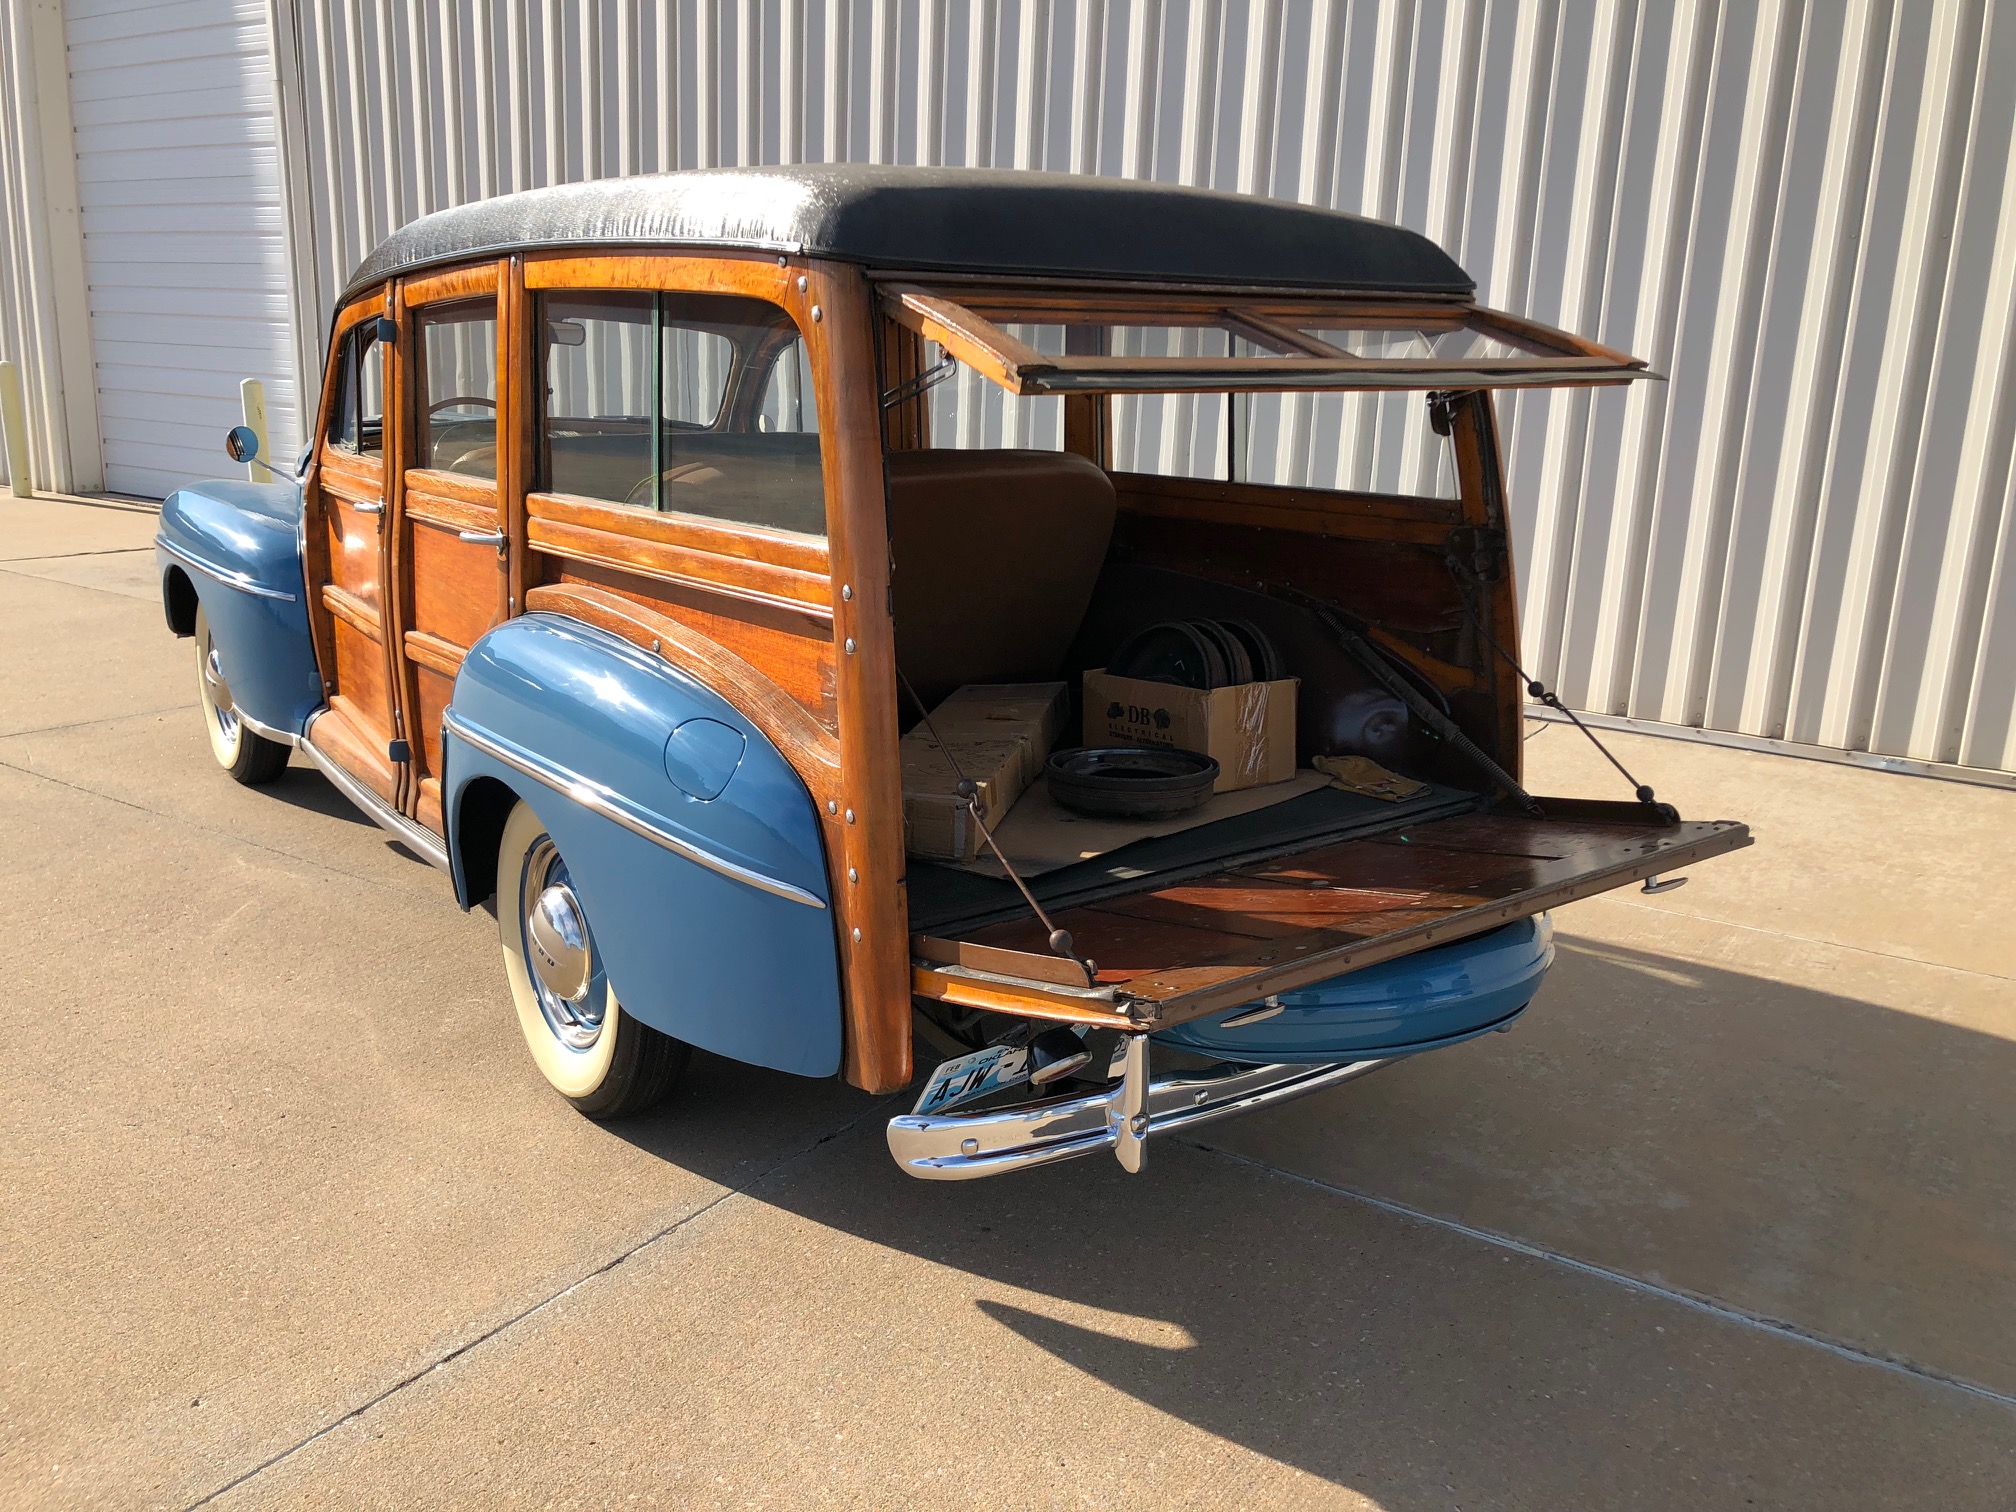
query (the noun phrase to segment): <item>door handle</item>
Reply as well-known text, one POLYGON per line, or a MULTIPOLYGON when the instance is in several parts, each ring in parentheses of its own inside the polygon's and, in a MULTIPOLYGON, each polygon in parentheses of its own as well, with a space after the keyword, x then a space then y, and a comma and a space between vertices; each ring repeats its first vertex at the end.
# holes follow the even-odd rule
POLYGON ((461 541, 472 544, 494 545, 501 549, 506 541, 506 535, 500 532, 461 531, 458 536, 461 541))
POLYGON ((352 507, 359 513, 376 516, 383 515, 386 506, 381 502, 355 502, 352 507))

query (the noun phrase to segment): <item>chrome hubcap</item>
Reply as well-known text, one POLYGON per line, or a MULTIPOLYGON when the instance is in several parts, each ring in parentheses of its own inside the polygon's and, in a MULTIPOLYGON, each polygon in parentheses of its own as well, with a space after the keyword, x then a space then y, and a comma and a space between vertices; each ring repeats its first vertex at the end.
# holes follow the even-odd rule
POLYGON ((231 692, 222 672, 218 651, 207 629, 199 663, 200 674, 207 703, 220 732, 227 742, 236 736, 240 721, 236 714, 231 692))
POLYGON ((587 994, 592 967, 583 920, 571 889, 562 882, 548 885, 534 902, 528 914, 527 929, 534 968, 545 987, 569 1005, 578 1005, 587 994))
POLYGON ((549 838, 541 837, 528 856, 520 889, 522 936, 533 985, 543 1015, 556 1039, 571 1049, 585 1051, 596 1043, 603 1029, 607 1005, 606 983, 580 903, 573 891, 567 868, 549 838))

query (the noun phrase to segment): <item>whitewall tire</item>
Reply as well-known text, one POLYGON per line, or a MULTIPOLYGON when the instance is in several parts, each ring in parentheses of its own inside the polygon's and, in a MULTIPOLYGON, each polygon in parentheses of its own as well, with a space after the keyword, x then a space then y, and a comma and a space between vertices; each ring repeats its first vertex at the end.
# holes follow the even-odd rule
POLYGON ((498 849, 496 910, 505 969, 522 1033, 535 1064, 552 1088, 590 1118, 611 1119, 642 1112, 664 1099, 689 1057, 689 1047, 638 1021, 624 1011, 610 987, 586 917, 565 862, 538 815, 522 800, 514 807, 504 827, 498 849))
POLYGON ((248 727, 237 713, 205 613, 199 603, 194 624, 199 698, 211 749, 219 765, 237 781, 246 785, 262 785, 274 781, 286 768, 290 755, 287 745, 261 737, 248 727))

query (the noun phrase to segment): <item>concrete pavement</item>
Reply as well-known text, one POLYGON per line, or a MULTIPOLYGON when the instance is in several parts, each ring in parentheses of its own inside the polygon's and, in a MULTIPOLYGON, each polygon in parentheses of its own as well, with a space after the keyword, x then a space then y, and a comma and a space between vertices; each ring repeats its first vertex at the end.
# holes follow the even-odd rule
MULTIPOLYGON (((298 765, 273 790, 240 790, 213 768, 195 713, 191 651, 160 626, 143 512, 0 500, 0 866, 27 969, 0 1087, 0 1506, 218 1506, 1735 1507, 2005 1507, 2016 1503, 2016 1208, 2012 1208, 2016 794, 1629 736, 1615 745, 1690 816, 1750 819, 1761 843, 1658 898, 1618 893, 1560 914, 1561 965, 1521 1026, 1327 1095, 1156 1148, 1141 1179, 1093 1161, 964 1189, 908 1182, 881 1149, 886 1101, 701 1057, 661 1114, 603 1130, 547 1094, 518 1044, 487 914, 459 915, 444 887, 298 765)), ((1527 747, 1536 789, 1608 795, 1617 778, 1553 725, 1527 747)))

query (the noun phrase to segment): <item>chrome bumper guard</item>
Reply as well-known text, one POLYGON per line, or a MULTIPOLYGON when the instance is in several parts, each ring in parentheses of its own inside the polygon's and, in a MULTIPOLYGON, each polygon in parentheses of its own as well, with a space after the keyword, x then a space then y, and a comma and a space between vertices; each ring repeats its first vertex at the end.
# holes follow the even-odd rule
POLYGON ((1111 1148, 1129 1173, 1142 1170, 1147 1138, 1287 1101, 1357 1079, 1392 1063, 1390 1058, 1331 1064, 1220 1065, 1153 1080, 1148 1075, 1148 1037, 1134 1034, 1127 1039, 1123 1074, 1106 1091, 971 1114, 905 1114, 890 1120, 886 1137, 893 1158, 909 1175, 928 1180, 970 1180, 1066 1160, 1111 1148))

